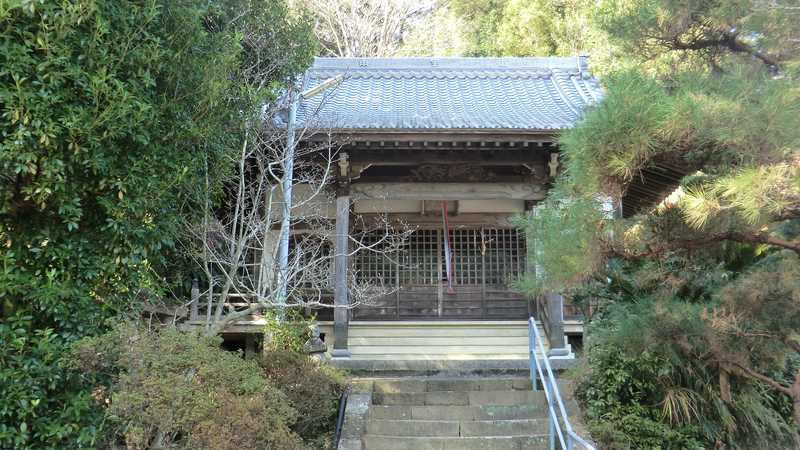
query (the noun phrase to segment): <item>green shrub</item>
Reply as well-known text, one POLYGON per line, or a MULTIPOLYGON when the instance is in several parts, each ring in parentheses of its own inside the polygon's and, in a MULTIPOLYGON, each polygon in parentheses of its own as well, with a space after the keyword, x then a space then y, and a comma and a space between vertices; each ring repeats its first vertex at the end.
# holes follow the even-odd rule
POLYGON ((267 337, 264 345, 266 350, 281 350, 299 353, 303 353, 303 347, 306 341, 310 338, 312 328, 316 322, 314 317, 305 317, 300 310, 294 309, 290 309, 280 312, 276 310, 269 310, 265 312, 266 326, 265 324, 264 332, 267 337))
POLYGON ((65 339, 49 329, 36 329, 32 324, 32 317, 14 316, 0 320, 0 448, 41 448, 92 447, 102 425, 103 412, 98 410, 91 396, 90 383, 86 383, 74 372, 62 367, 62 357, 68 345, 65 339))
POLYGON ((272 350, 264 353, 260 363, 268 379, 285 394, 299 415, 292 429, 307 441, 316 441, 315 449, 323 447, 320 442, 330 437, 330 433, 334 428, 338 412, 339 400, 346 386, 346 374, 303 353, 285 350, 272 350))
POLYGON ((256 362, 243 359, 240 354, 221 350, 219 338, 207 338, 169 328, 154 332, 131 325, 124 325, 105 335, 82 340, 73 349, 75 367, 81 367, 87 374, 104 374, 112 378, 112 384, 101 400, 108 404, 106 415, 110 432, 109 441, 122 441, 130 448, 155 448, 160 445, 172 448, 201 449, 298 449, 301 441, 290 428, 297 416, 287 397, 267 380, 256 362))
MULTIPOLYGON (((602 317, 590 323, 584 363, 578 371, 576 395, 582 404, 591 434, 606 449, 696 449, 720 446, 730 450, 758 448, 786 449, 795 448, 797 429, 791 422, 791 409, 785 396, 779 396, 760 384, 738 379, 731 383, 732 401, 722 399, 719 371, 700 357, 688 358, 682 353, 687 346, 702 344, 699 328, 704 306, 687 302, 643 299, 636 303, 616 303, 607 307, 602 317)), ((787 385, 791 382, 790 375, 797 365, 789 360, 786 375, 771 374, 787 385)))
POLYGON ((306 318, 298 310, 288 310, 281 316, 274 313, 268 315, 265 336, 269 336, 265 344, 265 350, 260 361, 267 378, 286 394, 299 416, 292 429, 304 439, 311 448, 324 448, 328 446, 338 413, 339 400, 346 386, 346 374, 325 363, 309 357, 303 350, 303 345, 309 338, 315 322, 314 318, 306 318))
POLYGON ((225 155, 238 149, 245 100, 261 105, 263 98, 247 98, 252 82, 276 88, 310 62, 313 50, 310 26, 290 14, 285 1, 184 0, 125 1, 111 0, 30 1, 0 0, 0 219, 0 448, 34 449, 92 447, 102 425, 102 411, 92 411, 91 390, 80 377, 63 369, 60 359, 74 340, 106 331, 108 318, 139 309, 144 298, 156 296, 167 281, 178 293, 189 277, 175 244, 198 211, 197 187, 208 182, 216 193, 230 161, 225 155), (245 32, 227 24, 233 19, 270 37, 272 54, 245 47, 245 32), (263 66, 275 69, 266 77, 242 81, 232 77, 249 58, 257 58, 263 66), (241 14, 247 6, 258 13, 241 14))
POLYGON ((589 347, 588 355, 590 367, 584 368, 584 373, 580 376, 576 393, 585 410, 592 436, 606 448, 615 449, 699 449, 704 447, 697 438, 697 430, 688 427, 674 426, 663 420, 658 402, 661 396, 659 381, 668 370, 669 364, 664 358, 646 351, 633 356, 624 355, 619 349, 609 345, 589 347))

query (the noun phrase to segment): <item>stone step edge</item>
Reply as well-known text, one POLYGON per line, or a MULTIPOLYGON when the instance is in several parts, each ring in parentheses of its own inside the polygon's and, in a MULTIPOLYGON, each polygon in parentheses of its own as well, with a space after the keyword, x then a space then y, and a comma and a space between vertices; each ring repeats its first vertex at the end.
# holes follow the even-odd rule
MULTIPOLYGON (((435 375, 446 371, 455 375, 470 374, 493 374, 513 372, 521 374, 527 374, 530 367, 528 358, 512 359, 421 359, 397 360, 333 358, 329 361, 336 367, 347 370, 354 374, 365 373, 369 374, 380 373, 406 374, 410 373, 418 375, 435 375)), ((555 371, 573 368, 578 363, 578 359, 551 359, 551 365, 555 371)))
POLYGON ((451 392, 527 392, 532 391, 530 379, 519 377, 521 378, 473 379, 474 380, 456 378, 433 380, 412 379, 406 380, 391 379, 383 380, 378 379, 361 382, 359 388, 368 389, 371 384, 373 393, 388 394, 398 394, 402 393, 411 394, 451 392))
POLYGON ((371 405, 368 415, 368 419, 381 420, 448 420, 457 421, 504 420, 518 420, 547 418, 547 404, 543 402, 538 404, 530 403, 525 404, 494 406, 488 405, 444 406, 432 405, 428 406, 390 405, 371 405))
POLYGON ((368 433, 362 434, 362 439, 369 437, 373 437, 385 439, 412 440, 471 440, 514 439, 536 438, 547 437, 550 435, 546 432, 541 433, 529 434, 520 434, 497 436, 407 436, 385 435, 368 433))
MULTIPOLYGON (((461 390, 463 391, 453 390, 425 391, 409 391, 387 392, 373 392, 373 394, 386 395, 398 395, 421 394, 449 395, 478 394, 488 394, 490 393, 494 395, 517 394, 526 394, 531 393, 538 397, 546 398, 546 394, 542 390, 522 389, 501 389, 499 390, 461 390)), ((466 406, 464 405, 454 405, 457 406, 466 406)), ((426 406, 424 405, 416 405, 419 406, 426 406)))
POLYGON ((541 417, 522 419, 476 419, 470 420, 466 419, 460 420, 421 419, 397 419, 375 418, 368 418, 367 421, 378 422, 419 422, 432 423, 430 422, 451 424, 456 423, 482 423, 505 422, 525 423, 530 422, 538 422, 548 420, 550 419, 546 416, 541 417))
MULTIPOLYGON (((367 420, 407 421, 454 422, 506 421, 545 420, 549 419, 549 415, 547 404, 536 404, 526 403, 524 404, 498 405, 370 405, 370 408, 380 407, 381 408, 390 408, 400 410, 411 407, 416 408, 469 408, 476 412, 502 408, 513 409, 520 413, 529 412, 536 415, 526 417, 502 418, 502 413, 499 418, 461 419, 449 419, 427 418, 423 419, 407 418, 375 417, 367 413, 367 420), (525 410, 530 407, 534 409, 525 410)), ((580 418, 580 413, 573 411, 568 411, 567 416, 571 420, 580 418)), ((565 405, 566 408, 570 410, 570 406, 565 405)))

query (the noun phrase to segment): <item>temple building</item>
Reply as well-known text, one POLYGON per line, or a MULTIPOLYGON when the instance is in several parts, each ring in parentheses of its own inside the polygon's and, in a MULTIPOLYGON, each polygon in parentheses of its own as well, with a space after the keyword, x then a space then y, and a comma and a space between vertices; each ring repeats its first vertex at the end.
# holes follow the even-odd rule
MULTIPOLYGON (((578 331, 580 323, 574 310, 565 310, 562 297, 555 294, 532 300, 510 286, 526 269, 526 256, 535 242, 535 236, 524 236, 510 220, 532 209, 542 200, 559 169, 558 134, 578 122, 585 108, 601 98, 601 90, 588 70, 585 57, 552 57, 544 58, 317 58, 303 78, 303 90, 341 74, 345 80, 328 94, 300 102, 298 120, 315 120, 315 128, 329 130, 341 146, 335 193, 337 229, 354 232, 354 215, 359 217, 358 223, 380 213, 414 227, 397 257, 387 257, 378 252, 363 252, 335 270, 354 270, 359 275, 392 287, 391 293, 370 304, 335 310, 333 325, 326 330, 327 342, 333 341, 333 356, 357 359, 527 359, 527 320, 532 314, 545 324, 552 355, 569 354, 565 332, 578 331)), ((348 305, 347 289, 334 286, 335 305, 348 305)))
POLYGON ((535 250, 536 236, 525 236, 511 220, 532 210, 546 195, 560 169, 558 136, 580 119, 584 110, 602 97, 600 86, 588 71, 586 57, 531 57, 527 58, 317 58, 303 76, 301 90, 307 90, 341 74, 343 81, 325 94, 301 100, 297 109, 297 125, 326 132, 303 137, 307 142, 331 140, 337 143, 337 161, 328 209, 337 233, 332 245, 335 256, 330 293, 335 308, 316 311, 331 356, 346 368, 377 362, 431 370, 443 364, 476 364, 490 359, 502 367, 525 367, 528 362, 528 317, 536 317, 547 336, 551 356, 571 357, 568 335, 580 334, 582 322, 577 310, 556 293, 533 299, 513 288, 514 280, 536 268, 528 267, 526 255, 535 250), (379 218, 402 224, 408 229, 403 246, 391 256, 379 251, 350 253, 348 235, 361 233, 359 239, 369 244, 370 235, 359 228, 379 218), (364 304, 352 306, 347 284, 351 278, 382 285, 388 293, 364 304))

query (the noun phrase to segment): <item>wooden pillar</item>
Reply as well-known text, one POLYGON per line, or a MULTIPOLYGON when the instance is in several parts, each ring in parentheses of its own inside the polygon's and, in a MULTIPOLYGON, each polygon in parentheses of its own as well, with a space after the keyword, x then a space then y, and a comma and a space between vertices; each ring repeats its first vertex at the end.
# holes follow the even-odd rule
POLYGON ((350 198, 348 189, 342 188, 337 192, 336 203, 335 245, 334 268, 335 275, 334 284, 334 343, 331 357, 349 357, 348 342, 349 305, 348 290, 348 270, 350 198))
MULTIPOLYGON (((537 274, 534 256, 535 256, 535 235, 529 227, 524 233, 525 243, 525 276, 531 279, 535 279, 537 274)), ((528 296, 526 299, 528 310, 528 316, 533 317, 537 320, 541 320, 541 313, 537 310, 538 304, 536 296, 528 296)), ((528 200, 524 201, 524 208, 527 214, 531 215, 535 214, 535 210, 536 202, 528 200)))
POLYGON ((569 354, 569 350, 566 345, 566 337, 564 331, 563 308, 563 296, 556 293, 550 293, 545 296, 549 329, 548 339, 550 350, 549 352, 550 356, 561 356, 569 354))

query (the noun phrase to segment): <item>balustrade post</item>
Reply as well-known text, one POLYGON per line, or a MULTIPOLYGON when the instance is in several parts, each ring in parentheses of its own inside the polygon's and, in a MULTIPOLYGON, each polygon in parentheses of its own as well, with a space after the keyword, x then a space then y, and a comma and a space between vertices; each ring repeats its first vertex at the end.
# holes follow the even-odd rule
POLYGON ((564 331, 563 308, 563 296, 555 293, 550 293, 545 296, 547 312, 548 328, 548 335, 549 349, 548 356, 568 356, 571 350, 567 347, 566 336, 564 331))

